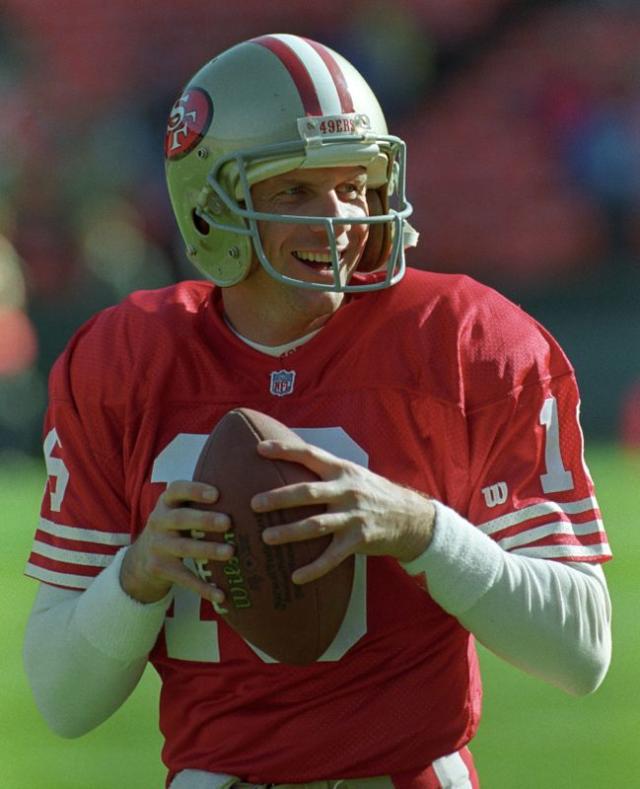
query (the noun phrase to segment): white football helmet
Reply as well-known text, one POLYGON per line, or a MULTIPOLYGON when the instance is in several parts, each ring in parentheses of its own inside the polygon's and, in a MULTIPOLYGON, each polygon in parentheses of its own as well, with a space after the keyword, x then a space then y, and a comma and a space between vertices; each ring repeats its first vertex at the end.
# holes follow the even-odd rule
POLYGON ((404 249, 413 231, 405 220, 413 211, 405 196, 405 146, 402 140, 388 134, 385 119, 375 95, 359 72, 345 59, 324 45, 298 36, 281 34, 263 36, 238 44, 209 62, 191 78, 172 108, 165 137, 166 176, 172 205, 190 259, 203 273, 221 287, 234 286, 248 275, 254 254, 273 278, 304 288, 349 292, 384 288, 399 282, 405 271, 404 249), (335 226, 341 222, 340 217, 306 217, 255 212, 250 187, 264 179, 300 168, 320 168, 359 165, 366 168, 369 216, 360 221, 370 226, 368 240, 354 280, 341 284, 335 226), (257 223, 265 221, 325 225, 332 257, 333 285, 305 282, 279 273, 264 254, 257 223))

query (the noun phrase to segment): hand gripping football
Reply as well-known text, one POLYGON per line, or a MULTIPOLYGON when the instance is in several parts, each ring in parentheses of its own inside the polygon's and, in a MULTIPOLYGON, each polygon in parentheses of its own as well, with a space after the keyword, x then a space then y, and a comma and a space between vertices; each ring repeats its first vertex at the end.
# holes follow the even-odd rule
MULTIPOLYGON (((206 538, 229 542, 234 548, 234 555, 228 562, 200 561, 196 563, 200 577, 219 586, 225 592, 226 601, 216 609, 229 625, 246 640, 280 662, 292 664, 308 664, 319 658, 331 644, 341 625, 350 599, 354 570, 353 555, 321 579, 302 585, 294 585, 290 578, 294 570, 311 562, 323 552, 331 540, 331 536, 274 546, 265 544, 260 536, 267 526, 296 521, 321 511, 324 507, 301 507, 256 514, 250 507, 252 495, 289 484, 318 479, 313 473, 300 464, 267 459, 258 454, 256 446, 263 438, 302 442, 296 434, 280 422, 262 413, 244 408, 230 411, 221 419, 209 437, 199 457, 193 479, 218 487, 221 496, 211 509, 229 514, 232 522, 230 530, 223 535, 206 534, 206 538)), ((204 532, 196 532, 194 536, 205 538, 204 532)))

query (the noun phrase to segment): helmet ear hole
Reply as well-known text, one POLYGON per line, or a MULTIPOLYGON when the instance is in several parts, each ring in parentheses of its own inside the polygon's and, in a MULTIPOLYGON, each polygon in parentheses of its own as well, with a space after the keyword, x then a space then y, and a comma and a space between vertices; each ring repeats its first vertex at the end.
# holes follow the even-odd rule
POLYGON ((192 222, 197 231, 202 235, 208 235, 211 229, 208 223, 201 217, 197 214, 194 208, 191 213, 192 222))

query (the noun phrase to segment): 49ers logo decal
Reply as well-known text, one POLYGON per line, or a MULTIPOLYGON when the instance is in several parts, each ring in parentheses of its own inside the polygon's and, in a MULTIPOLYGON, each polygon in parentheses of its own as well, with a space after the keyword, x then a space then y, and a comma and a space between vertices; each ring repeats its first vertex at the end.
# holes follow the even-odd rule
POLYGON ((209 95, 201 88, 192 88, 182 94, 173 106, 168 122, 164 145, 165 157, 171 160, 178 159, 190 152, 205 135, 210 125, 213 115, 213 106, 209 95))

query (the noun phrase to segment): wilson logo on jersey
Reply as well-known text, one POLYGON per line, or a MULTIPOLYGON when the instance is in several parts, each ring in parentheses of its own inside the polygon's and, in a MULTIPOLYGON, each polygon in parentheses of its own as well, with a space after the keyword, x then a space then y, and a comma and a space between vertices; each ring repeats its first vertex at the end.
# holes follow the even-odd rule
POLYGON ((290 394, 293 392, 296 374, 295 371, 283 370, 273 371, 270 374, 270 394, 278 396, 285 396, 290 394))
POLYGON ((508 488, 505 482, 502 481, 486 487, 481 490, 484 497, 487 508, 492 508, 504 503, 507 499, 508 492, 508 488))

